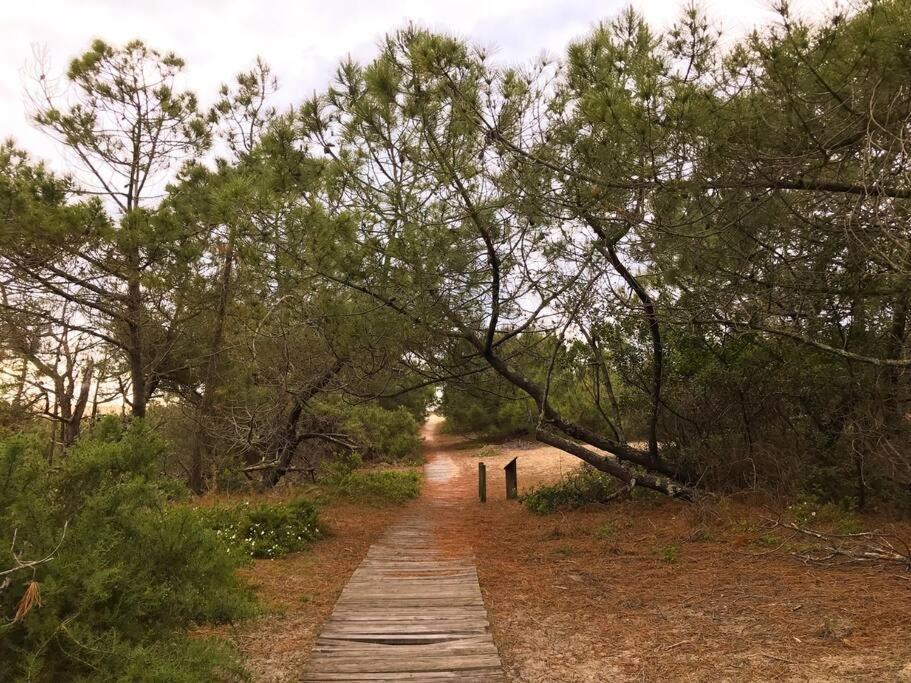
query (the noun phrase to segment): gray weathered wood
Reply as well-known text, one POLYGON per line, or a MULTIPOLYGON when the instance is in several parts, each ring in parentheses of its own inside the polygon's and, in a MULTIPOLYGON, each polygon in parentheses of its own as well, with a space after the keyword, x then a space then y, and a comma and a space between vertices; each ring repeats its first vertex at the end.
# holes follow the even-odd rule
POLYGON ((517 472, 517 458, 513 458, 504 468, 505 472, 506 488, 506 499, 518 499, 517 472))
MULTIPOLYGON (((473 560, 470 556, 455 557, 439 550, 434 538, 435 530, 426 515, 413 512, 392 526, 368 552, 342 592, 314 647, 304 681, 473 681, 492 683, 505 681, 498 653, 492 638, 473 560)), ((442 482, 454 475, 454 463, 443 455, 427 465, 425 471, 429 483, 442 482)), ((431 499, 427 505, 448 505, 431 499)))

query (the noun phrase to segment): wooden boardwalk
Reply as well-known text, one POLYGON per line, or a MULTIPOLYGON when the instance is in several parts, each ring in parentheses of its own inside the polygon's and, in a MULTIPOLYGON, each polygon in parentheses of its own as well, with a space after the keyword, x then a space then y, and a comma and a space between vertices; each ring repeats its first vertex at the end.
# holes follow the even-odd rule
MULTIPOLYGON (((382 538, 373 546, 346 586, 315 644, 304 681, 505 681, 498 653, 491 636, 474 563, 470 557, 453 557, 440 551, 435 543, 433 523, 418 508, 388 529, 382 538)), ((440 456, 425 467, 428 484, 441 484, 454 475, 457 466, 446 456, 440 456)), ((431 494, 425 505, 450 506, 454 501, 436 500, 431 494)))

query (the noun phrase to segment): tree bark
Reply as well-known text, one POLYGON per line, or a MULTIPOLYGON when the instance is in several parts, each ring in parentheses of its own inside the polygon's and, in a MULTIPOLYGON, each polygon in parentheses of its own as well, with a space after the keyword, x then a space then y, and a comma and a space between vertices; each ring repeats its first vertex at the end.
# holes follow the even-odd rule
POLYGON ((636 472, 624 466, 616 456, 599 454, 579 444, 561 437, 549 431, 539 428, 536 432, 536 440, 549 445, 576 456, 597 469, 619 479, 629 486, 639 485, 675 498, 690 500, 695 499, 695 490, 680 484, 669 478, 655 475, 647 472, 636 472))
POLYGON ((67 447, 75 443, 81 433, 82 421, 89 398, 94 371, 94 360, 89 358, 83 371, 81 379, 78 397, 69 417, 64 426, 64 446, 67 447))

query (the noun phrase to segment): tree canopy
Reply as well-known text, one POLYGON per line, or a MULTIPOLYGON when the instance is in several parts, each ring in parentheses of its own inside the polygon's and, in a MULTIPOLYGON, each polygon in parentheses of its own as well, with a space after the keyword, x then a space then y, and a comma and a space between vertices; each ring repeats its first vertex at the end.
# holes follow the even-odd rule
POLYGON ((870 1, 810 25, 780 6, 778 20, 728 47, 701 11, 687 8, 670 28, 659 33, 631 8, 607 19, 553 60, 506 66, 467 41, 412 26, 388 34, 369 63, 343 62, 327 90, 283 114, 270 101, 279 84, 263 61, 222 88, 208 113, 178 83, 183 61, 135 41, 119 47, 97 41, 69 67, 67 98, 39 86, 34 119, 71 152, 73 177, 57 177, 9 144, 0 153, 2 348, 10 405, 46 415, 64 449, 76 439, 83 417, 117 394, 135 418, 164 409, 176 413, 187 437, 178 465, 197 492, 231 472, 257 473, 273 484, 310 452, 365 450, 364 424, 422 416, 436 389, 453 428, 526 432, 632 485, 691 499, 701 490, 768 487, 858 500, 907 497, 911 474, 907 457, 909 245, 908 3, 870 1))

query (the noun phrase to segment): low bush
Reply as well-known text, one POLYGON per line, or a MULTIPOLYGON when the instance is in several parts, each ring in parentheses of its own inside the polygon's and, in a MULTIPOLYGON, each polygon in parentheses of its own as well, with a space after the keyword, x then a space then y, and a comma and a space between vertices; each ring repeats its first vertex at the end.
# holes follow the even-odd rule
POLYGON ((252 558, 273 558, 307 549, 311 543, 323 534, 315 505, 306 499, 299 499, 294 501, 251 505, 247 501, 235 506, 220 506, 196 509, 203 525, 212 530, 228 545, 228 551, 252 558))
POLYGON ((605 522, 595 530, 595 536, 600 539, 604 540, 613 538, 617 533, 617 525, 612 522, 605 522))
POLYGON ((532 401, 513 388, 494 378, 486 378, 477 382, 482 386, 490 383, 489 391, 466 391, 452 385, 445 384, 439 411, 445 418, 444 431, 451 433, 462 434, 471 433, 494 439, 506 438, 521 435, 529 435, 533 433, 537 412, 532 401))
POLYGON ((0 680, 125 680, 136 681, 227 680, 242 677, 242 670, 232 650, 219 642, 187 639, 186 630, 199 623, 229 621, 252 613, 252 598, 234 575, 242 558, 229 554, 215 533, 205 527, 191 509, 170 504, 179 489, 162 476, 163 444, 145 423, 136 420, 125 432, 112 418, 81 439, 56 468, 49 467, 38 442, 20 436, 0 443, 0 571, 15 569, 30 561, 44 560, 0 578, 0 680))
POLYGON ((421 463, 421 449, 420 424, 411 411, 402 405, 392 408, 386 408, 376 403, 368 403, 352 406, 341 402, 327 401, 319 404, 319 411, 324 422, 332 426, 331 430, 344 434, 346 440, 356 445, 364 459, 381 462, 398 463, 421 463))
POLYGON ((495 447, 490 445, 486 445, 477 452, 476 457, 482 460, 487 459, 491 459, 496 458, 499 454, 499 450, 495 447))
POLYGON ((680 554, 680 546, 675 544, 659 547, 658 554, 662 561, 669 564, 674 564, 678 561, 680 554))
POLYGON ((821 502, 819 498, 810 494, 799 495, 795 502, 788 506, 787 510, 797 524, 810 526, 819 525, 830 527, 841 533, 858 533, 861 529, 861 523, 855 512, 851 509, 850 500, 847 504, 841 505, 831 502, 821 502))
POLYGON ((533 489, 524 495, 522 500, 527 509, 537 514, 549 514, 561 509, 574 509, 588 504, 602 502, 609 499, 616 491, 616 485, 612 478, 588 465, 583 465, 554 484, 543 485, 533 489))
POLYGON ((361 457, 355 453, 345 455, 323 463, 321 468, 320 481, 332 494, 373 504, 400 503, 415 498, 420 494, 422 476, 415 470, 361 469, 361 457))
POLYGON ((352 473, 336 484, 335 488, 342 495, 349 498, 370 502, 383 503, 403 503, 420 495, 421 477, 417 471, 411 470, 366 470, 352 473))
POLYGON ((357 443, 363 445, 365 456, 371 459, 391 462, 404 461, 418 462, 420 458, 421 446, 418 422, 409 410, 402 406, 390 411, 376 404, 366 404, 349 409, 343 420, 343 430, 357 443))

